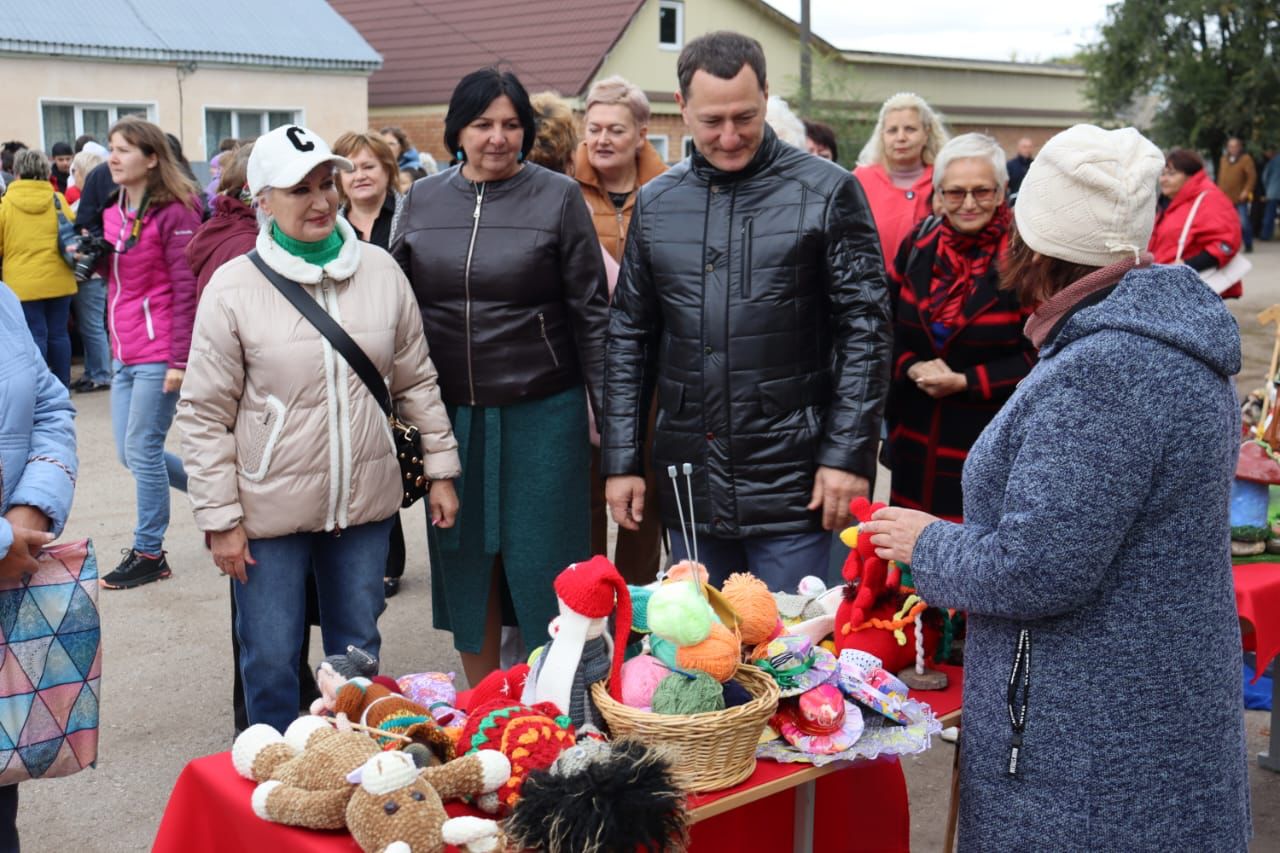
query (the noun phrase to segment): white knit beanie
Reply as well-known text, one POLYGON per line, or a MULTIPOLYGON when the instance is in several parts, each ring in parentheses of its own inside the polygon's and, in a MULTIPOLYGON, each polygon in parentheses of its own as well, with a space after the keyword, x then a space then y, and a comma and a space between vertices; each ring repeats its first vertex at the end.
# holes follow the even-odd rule
POLYGON ((1134 128, 1108 130, 1080 123, 1050 138, 1032 163, 1021 186, 1014 209, 1018 233, 1029 248, 1042 255, 1074 263, 1101 267, 1136 256, 1148 246, 1156 212, 1155 197, 1164 157, 1159 149, 1134 128))

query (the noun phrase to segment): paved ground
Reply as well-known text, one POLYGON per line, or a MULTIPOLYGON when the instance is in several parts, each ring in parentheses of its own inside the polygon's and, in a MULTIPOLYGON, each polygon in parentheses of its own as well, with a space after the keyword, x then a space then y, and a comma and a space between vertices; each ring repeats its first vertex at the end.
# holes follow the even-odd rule
MULTIPOLYGON (((23 784, 19 820, 24 846, 29 851, 128 851, 149 849, 173 781, 189 759, 228 748, 232 734, 227 584, 207 559, 184 497, 175 494, 168 546, 174 579, 130 591, 101 593, 105 649, 99 768, 67 779, 23 784)), ((104 572, 113 567, 121 549, 130 545, 134 502, 132 481, 116 461, 109 427, 108 394, 78 395, 81 479, 68 537, 93 537, 104 572)), ((447 636, 430 628, 429 585, 424 555, 411 563, 402 591, 383 616, 384 670, 395 674, 432 669, 461 671, 447 636)), ((912 803, 914 850, 939 850, 944 829, 953 747, 938 741, 930 752, 905 762, 912 803)), ((1244 331, 1245 367, 1240 384, 1247 389, 1261 383, 1274 338, 1271 331, 1257 328, 1256 311, 1280 300, 1280 245, 1259 244, 1247 299, 1231 305, 1244 331)), ((1257 851, 1280 851, 1280 776, 1256 769, 1250 762, 1257 851)), ((425 555, 425 534, 421 510, 404 512, 409 554, 425 555)), ((1248 713, 1251 758, 1263 746, 1265 714, 1248 713)), ((319 653, 318 634, 312 646, 319 653)))

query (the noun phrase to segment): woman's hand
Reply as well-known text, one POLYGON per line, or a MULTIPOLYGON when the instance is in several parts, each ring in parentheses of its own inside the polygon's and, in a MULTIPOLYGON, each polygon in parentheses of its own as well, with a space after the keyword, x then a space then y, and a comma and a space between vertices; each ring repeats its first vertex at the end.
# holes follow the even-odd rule
POLYGON ((242 526, 238 525, 230 530, 210 533, 211 550, 214 562, 222 572, 243 584, 247 583, 247 565, 257 565, 249 550, 247 536, 242 526))
POLYGON ((918 362, 907 371, 907 378, 914 382, 921 391, 936 399, 967 390, 968 386, 967 378, 964 374, 953 371, 941 358, 925 362, 918 362))
POLYGON ((870 534, 877 556, 906 565, 910 565, 916 541, 926 526, 941 519, 917 510, 894 507, 887 507, 879 510, 872 516, 872 520, 861 524, 859 534, 870 534))
POLYGON ((166 372, 163 384, 163 393, 169 393, 176 392, 180 390, 185 374, 185 370, 169 368, 166 372))
POLYGON ((433 525, 439 528, 449 528, 454 525, 459 507, 459 499, 451 480, 436 480, 431 482, 428 494, 428 500, 433 525))

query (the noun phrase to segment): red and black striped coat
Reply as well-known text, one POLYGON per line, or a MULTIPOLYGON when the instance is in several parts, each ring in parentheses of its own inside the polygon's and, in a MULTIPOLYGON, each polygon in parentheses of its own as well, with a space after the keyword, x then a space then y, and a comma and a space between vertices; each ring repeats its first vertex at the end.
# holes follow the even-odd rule
MULTIPOLYGON (((961 472, 970 447, 1036 361, 1036 350, 1021 330, 1031 311, 1021 306, 1014 291, 998 289, 998 264, 992 263, 987 273, 978 277, 946 342, 939 347, 922 312, 934 285, 934 262, 939 238, 943 229, 940 218, 928 217, 902 243, 890 273, 894 304, 894 365, 887 415, 889 434, 888 460, 892 467, 891 504, 923 510, 949 520, 962 520, 961 472), (906 376, 914 363, 942 358, 953 371, 965 374, 968 389, 934 400, 906 376)), ((1004 240, 990 247, 998 254, 1004 240)))

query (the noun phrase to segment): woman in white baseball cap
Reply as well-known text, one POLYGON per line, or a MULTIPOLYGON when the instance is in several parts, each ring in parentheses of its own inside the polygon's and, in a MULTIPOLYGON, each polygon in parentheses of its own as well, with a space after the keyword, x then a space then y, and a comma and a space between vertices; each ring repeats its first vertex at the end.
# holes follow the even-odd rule
POLYGON ((312 301, 364 352, 385 384, 399 419, 419 427, 433 523, 451 527, 459 505, 451 480, 461 474, 456 445, 438 388, 415 299, 400 268, 382 248, 361 242, 339 212, 335 170, 351 170, 351 161, 333 154, 323 139, 303 127, 286 125, 257 139, 246 173, 262 224, 254 252, 226 263, 213 275, 198 309, 191 356, 177 416, 196 522, 209 535, 214 563, 235 580, 236 623, 248 721, 285 729, 298 711, 298 656, 304 624, 306 577, 314 570, 325 655, 342 653, 352 644, 376 657, 381 649, 377 620, 385 605, 382 581, 391 525, 405 495, 392 435, 382 407, 343 352, 300 311, 312 301))

